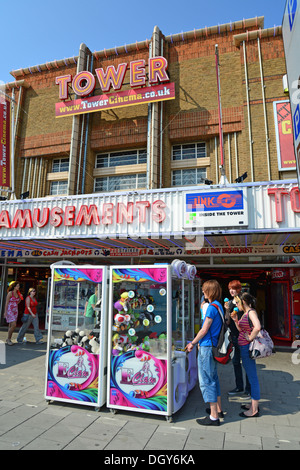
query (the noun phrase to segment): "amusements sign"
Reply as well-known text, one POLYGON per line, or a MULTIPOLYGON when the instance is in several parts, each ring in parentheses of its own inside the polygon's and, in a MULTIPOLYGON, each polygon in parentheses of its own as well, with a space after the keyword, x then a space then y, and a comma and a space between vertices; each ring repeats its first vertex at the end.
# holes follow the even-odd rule
POLYGON ((112 64, 105 69, 99 68, 94 71, 103 94, 96 96, 92 96, 96 86, 96 78, 91 72, 87 71, 79 72, 74 78, 70 75, 56 77, 56 83, 59 87, 59 97, 62 102, 56 103, 55 108, 56 118, 100 111, 122 107, 168 100, 175 98, 175 87, 174 83, 169 83, 169 77, 167 73, 168 64, 166 58, 158 56, 148 60, 148 75, 147 80, 149 86, 146 86, 146 64, 144 60, 138 60, 128 63, 122 63, 118 65, 117 70, 112 64), (123 84, 127 70, 130 70, 130 90, 119 91, 123 84), (70 100, 68 92, 70 85, 78 99, 70 100), (111 88, 113 88, 113 92, 109 93, 111 88))
POLYGON ((10 187, 10 102, 4 99, 0 99, 0 187, 10 187))

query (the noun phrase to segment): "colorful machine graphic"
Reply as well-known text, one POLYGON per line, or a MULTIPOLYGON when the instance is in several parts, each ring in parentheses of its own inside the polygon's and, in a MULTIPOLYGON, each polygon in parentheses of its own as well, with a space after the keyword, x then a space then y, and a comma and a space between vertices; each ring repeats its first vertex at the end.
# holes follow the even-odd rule
POLYGON ((61 267, 59 268, 55 268, 53 272, 53 281, 56 282, 64 280, 79 282, 81 282, 85 280, 89 280, 93 282, 98 283, 102 282, 103 269, 89 269, 69 268, 61 267))
POLYGON ((141 350, 133 350, 119 356, 112 358, 111 373, 110 402, 115 405, 124 407, 135 408, 154 411, 167 411, 167 361, 157 359, 152 355, 141 350))
POLYGON ((110 352, 110 380, 107 403, 113 408, 119 408, 143 411, 153 413, 167 414, 168 402, 167 392, 168 388, 167 329, 166 321, 167 311, 167 268, 150 266, 141 268, 121 267, 113 267, 111 271, 111 288, 116 296, 111 307, 110 320, 112 346, 110 352), (161 346, 160 354, 153 354, 149 346, 152 340, 161 346))
POLYGON ((49 354, 48 379, 47 384, 47 396, 53 399, 57 398, 92 403, 96 404, 98 400, 98 378, 99 374, 98 357, 88 352, 82 348, 74 345, 55 350, 51 350, 49 354))
POLYGON ((94 406, 97 410, 105 403, 106 393, 107 328, 106 324, 107 318, 106 302, 107 276, 106 267, 85 265, 80 266, 55 263, 51 267, 51 288, 49 310, 49 322, 45 392, 45 400, 68 402, 83 405, 94 406), (92 318, 84 315, 89 299, 95 297, 100 303, 95 309, 92 318))

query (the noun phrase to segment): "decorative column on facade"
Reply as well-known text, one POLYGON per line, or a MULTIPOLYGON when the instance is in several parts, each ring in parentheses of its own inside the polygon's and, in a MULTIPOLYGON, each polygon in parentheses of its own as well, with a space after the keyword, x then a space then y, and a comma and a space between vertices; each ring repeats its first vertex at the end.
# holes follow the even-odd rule
MULTIPOLYGON (((159 108, 160 104, 156 102, 151 104, 151 113, 150 134, 150 138, 148 142, 149 147, 148 152, 150 158, 150 162, 149 169, 150 173, 149 178, 149 189, 154 189, 159 187, 159 174, 160 170, 159 165, 159 140, 160 119, 159 108)), ((151 57, 161 56, 161 46, 160 48, 161 33, 158 27, 156 25, 153 31, 152 40, 151 57)))
MULTIPOLYGON (((84 168, 84 158, 86 141, 85 134, 87 131, 87 125, 86 127, 87 117, 84 115, 73 115, 71 141, 69 163, 68 186, 68 195, 80 194, 82 191, 82 183, 84 168)), ((89 70, 91 62, 92 53, 83 42, 80 46, 76 74, 85 70, 89 70)), ((74 98, 75 99, 79 98, 76 94, 74 98)))

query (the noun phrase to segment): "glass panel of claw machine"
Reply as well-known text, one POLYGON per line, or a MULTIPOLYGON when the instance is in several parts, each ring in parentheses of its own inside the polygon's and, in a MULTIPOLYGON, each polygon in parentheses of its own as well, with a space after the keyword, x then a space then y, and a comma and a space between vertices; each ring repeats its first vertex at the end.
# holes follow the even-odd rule
POLYGON ((108 375, 107 405, 113 413, 117 409, 122 409, 162 415, 170 415, 171 411, 169 378, 170 374, 170 364, 171 340, 170 336, 171 318, 171 311, 170 266, 162 265, 145 266, 111 266, 110 276, 109 321, 108 375))
POLYGON ((104 377, 104 370, 107 356, 106 323, 107 318, 106 309, 107 267, 86 265, 77 266, 72 263, 64 264, 56 263, 51 266, 52 276, 49 312, 49 322, 45 395, 46 401, 60 401, 94 406, 97 411, 105 402, 106 396, 106 377, 104 377))
POLYGON ((173 339, 172 356, 173 398, 173 413, 179 410, 185 402, 190 391, 196 385, 197 380, 196 347, 191 353, 187 353, 186 346, 194 337, 194 289, 193 282, 196 272, 196 268, 180 260, 174 260, 172 264, 172 335, 173 339))
MULTIPOLYGON (((187 330, 187 343, 193 340, 198 330, 198 328, 196 332, 196 325, 200 325, 199 324, 200 313, 197 307, 199 304, 199 299, 197 298, 199 295, 199 284, 196 279, 197 271, 196 266, 187 263, 187 271, 186 275, 185 284, 187 286, 189 302, 189 324, 187 330)), ((196 354, 197 356, 197 348, 193 348, 192 352, 188 354, 188 364, 187 377, 188 391, 191 391, 195 386, 198 381, 198 372, 196 354)))

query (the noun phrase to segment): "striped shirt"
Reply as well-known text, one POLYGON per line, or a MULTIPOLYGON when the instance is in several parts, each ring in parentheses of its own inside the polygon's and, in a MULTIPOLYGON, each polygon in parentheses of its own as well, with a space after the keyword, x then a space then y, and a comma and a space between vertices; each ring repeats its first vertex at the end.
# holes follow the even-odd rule
POLYGON ((249 344, 249 340, 248 342, 244 336, 246 332, 249 336, 250 335, 252 331, 252 327, 249 324, 248 312, 244 314, 240 320, 239 319, 238 325, 241 330, 239 334, 238 341, 238 345, 241 346, 247 345, 249 344))

